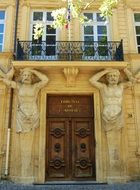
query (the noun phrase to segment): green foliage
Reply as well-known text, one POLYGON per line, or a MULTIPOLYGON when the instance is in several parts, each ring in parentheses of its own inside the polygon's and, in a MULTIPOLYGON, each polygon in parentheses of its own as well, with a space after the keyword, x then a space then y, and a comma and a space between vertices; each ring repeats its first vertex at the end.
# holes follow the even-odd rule
MULTIPOLYGON (((57 9, 53 11, 52 12, 52 16, 54 19, 54 23, 53 21, 52 27, 56 28, 60 28, 64 26, 65 25, 67 25, 69 21, 68 20, 68 12, 67 8, 60 8, 62 9, 57 9)), ((74 18, 79 18, 80 22, 83 23, 84 23, 87 18, 82 14, 83 7, 82 2, 82 0, 77 0, 74 4, 72 0, 69 0, 69 1, 68 5, 71 11, 71 19, 74 18)))
MULTIPOLYGON (((54 28, 61 28, 66 25, 68 25, 71 20, 74 18, 78 18, 79 20, 82 24, 89 21, 87 17, 83 15, 83 11, 87 9, 91 6, 94 5, 95 2, 99 0, 92 0, 87 3, 85 4, 87 5, 82 5, 84 4, 84 0, 75 0, 77 1, 69 0, 62 0, 66 2, 67 2, 67 7, 62 8, 52 11, 52 16, 54 19, 52 26, 54 28), (68 6, 69 8, 71 13, 70 14, 70 21, 68 19, 68 6)), ((112 14, 112 10, 117 4, 119 0, 103 0, 101 7, 99 9, 101 13, 101 16, 105 17, 107 16, 111 16, 112 14)), ((34 31, 35 32, 34 37, 36 39, 38 39, 43 33, 43 27, 37 25, 34 31)))
POLYGON ((62 9, 58 9, 51 12, 53 13, 51 14, 54 19, 52 26, 54 28, 60 28, 68 23, 67 18, 67 9, 65 8, 60 8, 62 9))
POLYGON ((44 27, 41 23, 37 23, 34 27, 34 39, 37 40, 42 36, 44 31, 44 27))
POLYGON ((101 15, 104 16, 111 16, 112 14, 112 8, 116 6, 119 0, 104 0, 100 8, 98 9, 101 11, 101 15))
MULTIPOLYGON (((78 18, 81 23, 83 23, 87 21, 88 19, 82 14, 83 10, 85 10, 95 3, 95 2, 99 0, 92 0, 84 5, 83 7, 83 0, 78 0, 75 2, 72 1, 74 0, 64 0, 67 1, 69 7, 71 11, 71 21, 74 18, 78 18)), ((67 20, 68 13, 66 8, 60 8, 62 9, 58 9, 52 12, 52 15, 54 19, 53 26, 55 28, 60 28, 65 25, 68 24, 68 18, 67 20)), ((112 10, 117 4, 119 0, 103 0, 103 2, 100 8, 99 9, 103 17, 110 16, 112 15, 112 10)))

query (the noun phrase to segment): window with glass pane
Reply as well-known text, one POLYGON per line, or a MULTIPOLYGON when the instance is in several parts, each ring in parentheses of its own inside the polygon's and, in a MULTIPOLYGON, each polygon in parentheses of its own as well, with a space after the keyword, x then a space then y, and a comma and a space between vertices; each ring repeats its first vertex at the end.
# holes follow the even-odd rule
POLYGON ((36 21, 42 21, 43 19, 43 12, 34 12, 33 15, 33 20, 36 21))
POLYGON ((137 45, 138 53, 140 53, 140 13, 135 13, 134 15, 135 25, 136 37, 137 45))
POLYGON ((54 20, 52 16, 51 17, 51 12, 47 12, 47 15, 46 20, 49 21, 53 21, 54 20))
POLYGON ((101 22, 99 21, 103 22, 106 21, 106 18, 101 16, 101 14, 99 13, 97 13, 97 21, 101 22))
POLYGON ((93 20, 93 13, 84 13, 84 16, 88 18, 89 20, 93 20))
POLYGON ((32 19, 31 23, 32 27, 32 55, 49 56, 55 56, 56 54, 56 29, 53 29, 51 26, 53 21, 53 17, 51 16, 51 12, 49 11, 34 11, 32 15, 32 19), (35 24, 38 24, 36 23, 41 23, 43 25, 44 31, 42 37, 41 36, 38 40, 34 40, 34 31, 33 29, 35 24))
POLYGON ((3 50, 4 42, 4 35, 5 21, 5 11, 4 10, 0 10, 0 52, 4 51, 3 50))
POLYGON ((108 54, 108 50, 107 52, 108 46, 107 48, 108 34, 108 24, 109 23, 105 24, 106 20, 106 18, 104 18, 99 14, 101 13, 84 13, 84 17, 85 16, 91 21, 84 26, 84 37, 85 51, 85 55, 88 56, 96 56, 94 55, 101 56, 107 56, 108 54))
POLYGON ((140 13, 135 13, 134 16, 135 22, 140 22, 140 13))
POLYGON ((46 55, 53 55, 57 54, 55 53, 56 45, 56 29, 53 28, 49 25, 47 25, 46 28, 46 55))

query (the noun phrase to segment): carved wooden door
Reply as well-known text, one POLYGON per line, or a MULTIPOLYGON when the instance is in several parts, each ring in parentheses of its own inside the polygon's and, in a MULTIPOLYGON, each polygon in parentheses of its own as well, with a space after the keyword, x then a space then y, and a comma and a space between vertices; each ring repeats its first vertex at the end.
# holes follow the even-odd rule
POLYGON ((69 127, 67 127, 69 123, 66 119, 60 118, 53 118, 48 120, 48 126, 47 151, 46 176, 47 178, 52 179, 58 178, 63 179, 70 177, 68 176, 70 167, 69 164, 69 149, 70 139, 68 138, 69 134, 69 127))
POLYGON ((89 118, 76 118, 72 120, 72 178, 82 178, 87 179, 85 178, 91 179, 95 178, 95 146, 94 141, 93 124, 93 120, 89 118))
POLYGON ((51 118, 48 122, 49 129, 48 134, 47 157, 46 174, 47 179, 56 180, 66 180, 95 179, 95 147, 94 140, 93 125, 92 127, 93 120, 89 118, 74 118, 70 119, 66 118, 51 118))
POLYGON ((95 179, 95 147, 93 119, 92 96, 82 96, 78 95, 74 96, 57 96, 53 95, 48 97, 48 101, 47 124, 47 131, 46 168, 46 180, 91 180, 95 179))

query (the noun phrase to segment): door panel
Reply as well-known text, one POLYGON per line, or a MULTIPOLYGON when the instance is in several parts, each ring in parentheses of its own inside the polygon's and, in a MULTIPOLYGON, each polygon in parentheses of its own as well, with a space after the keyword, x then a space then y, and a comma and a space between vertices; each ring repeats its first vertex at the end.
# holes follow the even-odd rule
POLYGON ((77 179, 75 180, 88 179, 95 179, 95 147, 93 129, 93 120, 90 118, 75 118, 71 119, 67 118, 52 118, 48 119, 48 138, 47 153, 48 157, 46 171, 47 179, 54 180, 70 180, 77 179))
POLYGON ((47 137, 46 160, 46 180, 95 180, 95 147, 93 117, 94 115, 92 107, 93 107, 93 101, 92 96, 84 95, 85 96, 77 95, 62 95, 58 96, 54 95, 49 95, 47 101, 47 107, 48 105, 47 114, 47 137))
POLYGON ((69 139, 66 137, 69 135, 69 131, 68 124, 67 120, 59 118, 60 119, 49 119, 48 122, 48 128, 49 126, 48 133, 47 153, 48 157, 47 163, 47 167, 46 169, 48 178, 67 178, 69 173, 69 156, 67 156, 68 152, 68 149, 66 148, 69 143, 69 139))
POLYGON ((94 178, 95 176, 95 162, 94 157, 95 157, 94 153, 95 149, 93 131, 92 122, 94 122, 90 119, 88 118, 86 119, 73 119, 72 122, 72 139, 73 153, 72 151, 73 158, 72 162, 73 170, 72 168, 74 178, 86 178, 86 177, 90 178, 94 178))

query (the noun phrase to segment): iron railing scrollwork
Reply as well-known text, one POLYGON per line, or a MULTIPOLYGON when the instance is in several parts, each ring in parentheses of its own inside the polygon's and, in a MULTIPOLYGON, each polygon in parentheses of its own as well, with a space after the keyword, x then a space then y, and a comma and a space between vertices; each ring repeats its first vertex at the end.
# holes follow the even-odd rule
POLYGON ((123 61, 123 46, 122 41, 118 42, 108 41, 109 42, 91 41, 56 41, 55 43, 49 44, 48 45, 46 41, 39 42, 35 41, 17 41, 16 60, 29 60, 54 61, 123 61))

